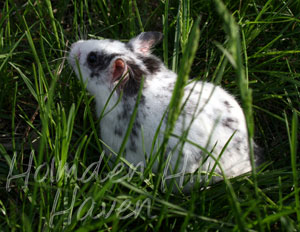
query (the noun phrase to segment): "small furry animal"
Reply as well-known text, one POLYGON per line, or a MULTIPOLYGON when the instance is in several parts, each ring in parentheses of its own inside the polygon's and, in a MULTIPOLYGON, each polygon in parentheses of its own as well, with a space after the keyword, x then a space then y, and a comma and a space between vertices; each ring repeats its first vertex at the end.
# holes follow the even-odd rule
MULTIPOLYGON (((126 145, 124 156, 126 160, 135 165, 141 162, 147 166, 149 157, 154 155, 162 140, 166 125, 167 109, 177 77, 175 73, 165 67, 161 60, 151 53, 151 48, 161 41, 163 35, 158 32, 143 32, 126 43, 111 39, 95 40, 80 40, 72 45, 69 57, 69 62, 77 75, 82 77, 88 91, 95 96, 97 116, 100 116, 106 104, 105 112, 109 112, 100 120, 100 134, 103 141, 117 153, 121 145, 135 105, 142 78, 144 76, 144 85, 141 98, 132 131, 126 145), (155 150, 151 153, 155 136, 157 129, 159 132, 155 144, 155 150), (77 66, 76 59, 80 68, 80 74, 77 66), (119 100, 121 92, 123 97, 119 100), (162 126, 158 127, 162 120, 162 126), (115 87, 116 91, 112 92, 115 87)), ((177 121, 173 133, 178 136, 173 136, 169 139, 164 157, 168 162, 167 174, 173 173, 178 157, 180 158, 176 173, 186 174, 193 173, 199 169, 208 173, 213 170, 218 176, 212 176, 213 182, 221 179, 222 174, 221 167, 227 177, 234 177, 242 174, 251 171, 247 129, 243 112, 235 98, 220 87, 210 83, 198 81, 185 86, 184 107, 177 121), (185 143, 180 142, 180 136, 188 131, 185 143), (218 160, 219 164, 215 166, 215 160, 218 160), (224 146, 229 142, 224 151, 224 146)), ((158 161, 156 160, 153 166, 153 172, 157 171, 158 161)), ((194 183, 188 183, 185 188, 190 189, 194 183)), ((179 176, 174 175, 179 182, 179 176)))

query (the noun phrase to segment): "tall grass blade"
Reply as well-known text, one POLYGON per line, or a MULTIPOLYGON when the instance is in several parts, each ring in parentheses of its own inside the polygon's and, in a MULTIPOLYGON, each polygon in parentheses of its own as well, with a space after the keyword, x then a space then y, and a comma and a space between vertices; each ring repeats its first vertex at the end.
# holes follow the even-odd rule
POLYGON ((169 0, 165 0, 165 5, 163 19, 163 36, 164 34, 163 41, 163 53, 164 63, 167 68, 168 68, 168 30, 169 26, 168 22, 169 12, 169 0))
MULTIPOLYGON (((53 13, 52 4, 50 0, 46 0, 46 3, 47 7, 51 22, 55 37, 57 44, 59 49, 61 49, 61 44, 56 25, 56 21, 53 13)), ((62 51, 61 54, 62 56, 62 51)))
MULTIPOLYGON (((239 33, 239 28, 235 21, 233 17, 228 11, 223 3, 219 0, 215 0, 216 8, 219 14, 222 18, 224 22, 223 26, 225 31, 228 35, 229 39, 228 49, 230 53, 232 58, 231 62, 235 69, 236 73, 236 78, 239 88, 241 96, 248 132, 248 140, 250 152, 250 157, 252 169, 252 174, 254 181, 254 188, 257 198, 259 197, 258 192, 258 187, 256 173, 256 168, 254 158, 253 140, 254 134, 254 125, 252 109, 252 92, 248 85, 248 81, 246 77, 244 68, 243 64, 242 55, 241 43, 239 33)), ((236 208, 235 214, 240 230, 244 230, 245 226, 245 222, 243 220, 240 216, 240 209, 236 208)), ((261 220, 259 214, 258 216, 259 221, 261 220)))
MULTIPOLYGON (((199 29, 200 19, 198 18, 194 25, 186 46, 184 54, 180 64, 180 67, 177 78, 170 102, 168 112, 167 123, 165 132, 162 144, 160 149, 160 153, 158 171, 158 176, 157 181, 155 185, 155 190, 157 191, 161 179, 163 174, 163 169, 166 164, 163 160, 166 150, 168 141, 175 126, 175 124, 179 116, 181 109, 181 105, 184 93, 184 88, 188 81, 189 75, 194 58, 198 47, 198 43, 200 38, 200 31, 199 29)), ((161 211, 160 217, 157 224, 156 228, 158 229, 162 222, 164 215, 166 209, 164 207, 161 211)))
POLYGON ((293 113, 291 129, 289 127, 287 116, 288 115, 284 114, 286 122, 286 124, 288 135, 290 145, 291 157, 291 161, 293 180, 293 190, 295 194, 295 198, 296 208, 297 216, 298 228, 300 228, 300 213, 299 188, 299 179, 297 167, 297 155, 298 149, 297 151, 298 145, 298 116, 296 112, 294 111, 293 113))

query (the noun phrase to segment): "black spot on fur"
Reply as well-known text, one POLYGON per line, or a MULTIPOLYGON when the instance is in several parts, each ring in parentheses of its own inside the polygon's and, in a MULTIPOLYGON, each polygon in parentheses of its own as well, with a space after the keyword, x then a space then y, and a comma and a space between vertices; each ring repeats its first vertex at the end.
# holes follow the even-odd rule
POLYGON ((132 52, 134 52, 134 50, 132 44, 128 43, 125 44, 125 45, 127 49, 128 49, 132 52))
POLYGON ((225 118, 227 119, 223 120, 223 126, 224 126, 231 129, 231 130, 235 130, 236 129, 234 125, 235 124, 238 122, 237 119, 229 118, 225 118))
POLYGON ((139 105, 140 104, 141 105, 145 105, 145 100, 146 102, 145 97, 142 93, 141 97, 139 105))
POLYGON ((141 81, 143 76, 144 75, 146 74, 137 64, 132 61, 128 61, 127 64, 129 68, 129 78, 125 85, 123 89, 125 94, 129 96, 132 96, 137 94, 139 90, 141 81))
POLYGON ((230 109, 234 107, 226 100, 223 102, 228 112, 230 112, 230 109))
POLYGON ((132 112, 132 106, 129 104, 127 98, 126 100, 126 96, 123 96, 123 99, 124 103, 123 101, 122 113, 118 115, 118 118, 119 120, 124 119, 129 119, 130 116, 132 112))
POLYGON ((130 140, 129 149, 133 152, 137 152, 137 146, 133 138, 131 136, 130 140))
POLYGON ((99 72, 107 68, 113 58, 121 54, 107 54, 100 52, 92 52, 88 54, 86 64, 92 71, 91 76, 92 78, 99 75, 99 72), (93 61, 94 62, 89 61, 91 56, 96 57, 92 59, 93 61))
MULTIPOLYGON (((172 93, 175 86, 175 83, 169 83, 168 86, 164 86, 162 87, 164 91, 166 91, 170 93, 172 93)), ((166 80, 168 77, 169 76, 165 76, 166 80)))
POLYGON ((142 56, 138 58, 141 58, 148 71, 152 74, 153 74, 159 71, 161 65, 161 61, 157 58, 153 56, 147 56, 149 57, 142 56))
POLYGON ((131 133, 131 136, 136 137, 138 137, 138 131, 139 131, 141 126, 139 122, 137 120, 137 118, 133 125, 131 133))
POLYGON ((233 144, 234 149, 239 152, 240 152, 243 144, 243 139, 240 137, 234 137, 233 144))
POLYGON ((132 128, 131 135, 133 137, 137 137, 138 135, 137 129, 136 128, 132 128))
POLYGON ((125 110, 123 110, 121 115, 121 119, 127 119, 129 115, 129 114, 130 113, 125 110))
POLYGON ((122 128, 120 127, 115 127, 114 133, 116 134, 114 135, 117 135, 121 137, 123 134, 122 128))
MULTIPOLYGON (((130 99, 128 96, 124 95, 122 101, 123 101, 122 108, 121 112, 117 115, 117 119, 120 121, 121 120, 127 120, 130 118, 133 111, 133 104, 129 104, 134 102, 131 102, 136 100, 134 99, 130 99)), ((141 126, 139 120, 138 122, 138 118, 141 116, 144 116, 144 113, 142 109, 145 109, 142 107, 145 103, 145 98, 142 94, 140 101, 140 105, 137 107, 141 107, 141 109, 139 109, 136 116, 135 121, 133 125, 133 128, 138 127, 138 128, 141 126)))
POLYGON ((241 151, 239 150, 241 150, 239 146, 234 146, 235 150, 239 152, 241 151))
POLYGON ((92 71, 91 75, 89 76, 92 78, 100 76, 99 75, 96 71, 92 71))
POLYGON ((200 150, 199 154, 196 154, 194 155, 195 163, 200 164, 201 159, 203 155, 203 152, 201 151, 200 150))
POLYGON ((231 106, 229 102, 226 100, 223 102, 226 107, 230 107, 231 106))
MULTIPOLYGON (((232 149, 228 148, 226 150, 229 158, 232 158, 233 156, 232 149)), ((224 148, 220 148, 221 150, 220 151, 224 148)), ((240 150, 239 147, 238 149, 240 150)))
POLYGON ((117 117, 118 120, 121 120, 122 118, 122 114, 118 114, 117 117))
POLYGON ((175 85, 175 83, 169 83, 167 88, 169 92, 173 92, 175 85))

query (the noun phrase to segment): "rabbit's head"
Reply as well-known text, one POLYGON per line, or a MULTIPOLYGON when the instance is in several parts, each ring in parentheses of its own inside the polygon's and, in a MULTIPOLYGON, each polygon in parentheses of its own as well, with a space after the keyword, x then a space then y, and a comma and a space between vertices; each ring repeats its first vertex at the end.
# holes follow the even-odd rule
POLYGON ((158 32, 144 32, 132 39, 127 43, 123 43, 119 41, 107 39, 101 40, 81 40, 73 44, 72 45, 69 57, 69 62, 79 78, 82 77, 83 81, 86 82, 88 91, 94 94, 100 91, 110 92, 120 80, 118 88, 119 91, 123 90, 126 95, 134 95, 138 92, 139 86, 142 76, 145 76, 153 74, 159 70, 163 63, 156 57, 151 54, 151 48, 162 39, 162 34, 158 32))

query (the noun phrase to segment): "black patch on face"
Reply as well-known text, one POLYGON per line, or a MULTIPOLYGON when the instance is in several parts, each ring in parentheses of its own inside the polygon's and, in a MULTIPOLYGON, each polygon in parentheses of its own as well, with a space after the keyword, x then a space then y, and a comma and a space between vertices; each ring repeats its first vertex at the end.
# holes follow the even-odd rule
POLYGON ((120 55, 121 54, 106 54, 102 52, 90 52, 87 57, 86 63, 91 70, 92 70, 91 77, 92 78, 99 75, 99 72, 107 68, 113 58, 120 55))
POLYGON ((152 74, 153 74, 159 71, 161 65, 161 61, 157 58, 153 56, 151 56, 147 57, 143 56, 138 57, 142 60, 148 71, 152 74))
POLYGON ((129 95, 127 96, 132 96, 137 94, 139 90, 141 81, 142 80, 142 76, 146 74, 137 64, 132 61, 128 61, 127 63, 129 70, 129 78, 127 82, 126 82, 123 91, 124 89, 124 94, 129 95))
POLYGON ((235 129, 234 124, 238 122, 237 119, 229 118, 227 118, 223 120, 223 126, 224 126, 231 129, 231 130, 235 130, 236 128, 235 129))

